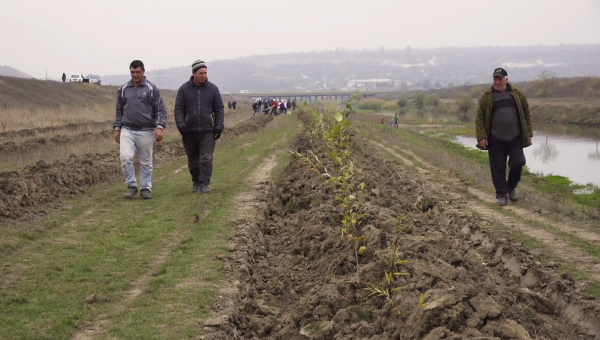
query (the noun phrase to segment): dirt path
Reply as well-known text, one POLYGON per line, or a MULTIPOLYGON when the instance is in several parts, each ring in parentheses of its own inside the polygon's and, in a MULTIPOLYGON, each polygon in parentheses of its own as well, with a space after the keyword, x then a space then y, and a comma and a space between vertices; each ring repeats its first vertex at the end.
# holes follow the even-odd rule
MULTIPOLYGON (((532 226, 532 222, 543 223, 549 225, 565 232, 572 233, 585 240, 595 242, 600 241, 599 235, 574 226, 555 223, 548 220, 522 208, 514 206, 505 207, 516 214, 520 218, 515 218, 499 212, 489 207, 485 203, 493 203, 493 197, 476 188, 467 188, 466 192, 477 198, 472 200, 468 195, 460 194, 465 188, 460 186, 460 180, 427 162, 411 151, 402 148, 402 152, 407 154, 427 168, 425 174, 426 178, 425 185, 430 186, 432 190, 447 191, 443 186, 450 186, 454 197, 463 199, 467 208, 479 214, 492 222, 500 223, 506 226, 517 230, 528 236, 535 238, 547 246, 557 255, 573 266, 587 273, 596 280, 600 280, 600 260, 571 245, 551 232, 532 226), (434 170, 438 171, 445 175, 445 183, 439 183, 430 172, 434 170)), ((405 162, 406 158, 397 152, 397 147, 389 147, 376 142, 372 143, 409 165, 413 162, 405 162)), ((423 174, 422 168, 416 168, 423 174)))

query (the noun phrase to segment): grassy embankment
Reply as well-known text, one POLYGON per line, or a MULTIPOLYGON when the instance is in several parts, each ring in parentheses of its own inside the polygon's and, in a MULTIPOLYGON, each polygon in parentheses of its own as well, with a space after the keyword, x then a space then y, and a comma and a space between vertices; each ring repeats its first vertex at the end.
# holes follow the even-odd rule
POLYGON ((101 319, 104 330, 97 339, 171 339, 196 338, 201 332, 197 322, 209 315, 216 290, 223 277, 220 268, 222 264, 217 255, 225 252, 227 237, 234 228, 232 198, 248 188, 244 180, 267 156, 276 155, 279 163, 276 172, 282 169, 291 156, 287 151, 279 153, 295 136, 296 118, 284 115, 276 119, 264 130, 219 143, 215 155, 215 165, 210 195, 190 194, 191 182, 183 159, 155 171, 155 179, 166 176, 154 185, 154 199, 149 201, 138 199, 128 201, 121 199, 123 186, 120 182, 103 185, 67 203, 72 209, 52 214, 37 225, 31 225, 19 230, 0 229, 1 239, 12 239, 11 246, 1 248, 3 273, 0 277, 0 339, 68 339, 82 327, 101 319), (84 306, 84 297, 98 292, 98 301, 87 310, 84 306))

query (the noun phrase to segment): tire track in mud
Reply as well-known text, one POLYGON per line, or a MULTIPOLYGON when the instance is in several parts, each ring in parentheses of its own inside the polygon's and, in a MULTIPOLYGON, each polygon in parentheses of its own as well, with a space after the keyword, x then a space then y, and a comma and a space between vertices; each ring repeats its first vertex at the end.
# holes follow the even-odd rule
MULTIPOLYGON (((528 236, 535 238, 547 246, 553 252, 572 265, 577 268, 584 271, 596 280, 600 282, 600 261, 596 258, 588 254, 576 247, 572 246, 552 233, 536 227, 527 224, 527 221, 543 222, 545 220, 547 224, 563 231, 573 233, 583 239, 593 242, 597 242, 600 238, 597 234, 588 232, 580 228, 550 222, 546 219, 531 219, 527 216, 533 214, 524 209, 512 206, 508 206, 509 209, 517 214, 519 218, 510 217, 486 206, 483 202, 492 203, 487 197, 490 196, 478 189, 472 188, 466 188, 467 192, 478 198, 473 200, 466 195, 459 195, 464 201, 467 208, 483 216, 490 221, 501 223, 507 227, 515 229, 528 236)), ((424 174, 428 177, 425 185, 433 186, 435 190, 445 189, 438 184, 429 171, 436 170, 445 173, 445 171, 437 168, 425 161, 413 152, 409 150, 402 149, 402 151, 410 156, 427 168, 424 174)), ((388 147, 379 143, 373 142, 372 144, 377 146, 400 160, 406 159, 395 150, 399 147, 388 147)), ((445 179, 455 188, 454 193, 460 193, 462 188, 458 187, 459 180, 450 180, 451 176, 445 176, 445 179)))

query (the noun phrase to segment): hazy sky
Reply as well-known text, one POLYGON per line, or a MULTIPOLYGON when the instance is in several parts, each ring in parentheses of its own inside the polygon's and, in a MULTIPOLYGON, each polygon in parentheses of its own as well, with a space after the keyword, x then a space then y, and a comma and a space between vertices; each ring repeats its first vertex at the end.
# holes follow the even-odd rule
POLYGON ((376 48, 382 45, 387 48, 464 46, 515 45, 596 44, 600 43, 600 0, 507 0, 499 1, 467 0, 306 0, 171 0, 167 1, 139 0, 0 0, 0 65, 8 65, 39 78, 44 77, 46 68, 50 78, 59 78, 62 73, 84 73, 119 74, 128 73, 128 66, 132 59, 141 59, 148 70, 186 65, 197 59, 214 60, 261 54, 331 50, 339 46, 347 49, 376 48))

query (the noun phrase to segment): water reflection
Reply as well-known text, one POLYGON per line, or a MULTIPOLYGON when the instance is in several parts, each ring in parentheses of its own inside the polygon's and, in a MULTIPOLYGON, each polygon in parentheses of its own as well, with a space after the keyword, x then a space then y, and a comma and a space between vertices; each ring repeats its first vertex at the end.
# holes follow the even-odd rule
POLYGON ((547 164, 551 162, 555 161, 558 156, 559 152, 555 145, 549 144, 548 140, 549 136, 546 134, 545 143, 541 145, 532 152, 534 156, 542 161, 542 163, 547 164))
POLYGON ((598 145, 598 140, 596 143, 596 147, 595 152, 592 152, 588 154, 588 158, 591 160, 600 161, 600 151, 598 145))
MULTIPOLYGON (((534 128, 533 146, 524 149, 528 167, 531 172, 547 175, 551 174, 564 176, 569 178, 577 184, 586 184, 591 183, 600 187, 600 128, 585 128, 574 126, 539 124, 535 123, 534 128)), ((475 141, 473 137, 458 137, 457 141, 468 147, 474 147, 475 141)))

